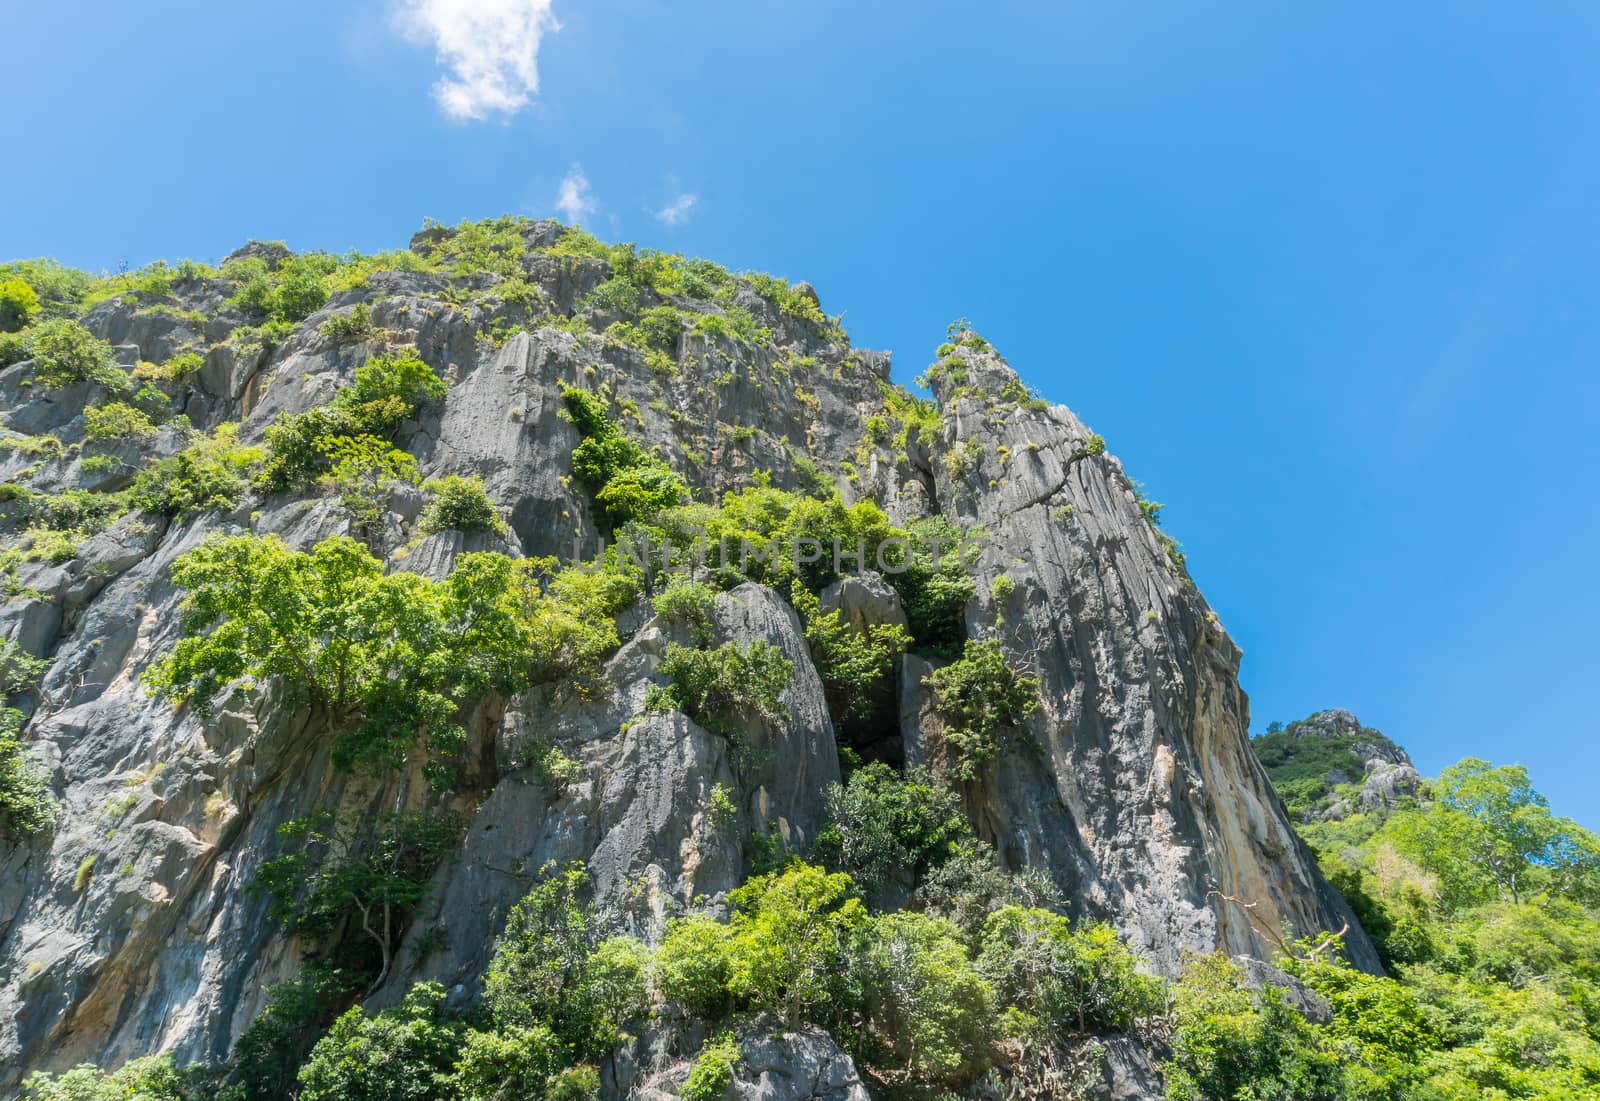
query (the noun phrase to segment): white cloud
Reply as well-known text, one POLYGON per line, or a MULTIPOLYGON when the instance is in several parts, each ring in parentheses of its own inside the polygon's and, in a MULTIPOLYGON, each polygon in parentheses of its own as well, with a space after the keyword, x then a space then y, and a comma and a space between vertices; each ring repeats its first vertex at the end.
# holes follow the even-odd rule
POLYGON ((555 205, 568 223, 579 223, 588 215, 597 210, 597 205, 593 197, 586 177, 580 165, 574 165, 561 183, 555 205))
POLYGON ((553 0, 399 0, 396 15, 401 30, 412 40, 434 45, 438 62, 449 71, 434 86, 434 96, 445 114, 455 120, 480 120, 492 113, 512 114, 526 106, 539 87, 537 56, 544 34, 560 29, 552 11, 553 0))
POLYGON ((693 209, 698 204, 698 196, 693 193, 683 193, 656 213, 655 217, 665 225, 674 226, 681 224, 688 219, 693 209))

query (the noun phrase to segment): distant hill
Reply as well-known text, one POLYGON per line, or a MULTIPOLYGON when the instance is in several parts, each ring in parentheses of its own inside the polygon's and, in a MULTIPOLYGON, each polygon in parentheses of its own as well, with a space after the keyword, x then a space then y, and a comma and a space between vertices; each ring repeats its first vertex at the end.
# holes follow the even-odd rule
POLYGON ((1347 817, 1351 812, 1393 808, 1402 798, 1416 794, 1421 778, 1404 749, 1378 730, 1364 726, 1350 711, 1330 708, 1286 725, 1273 722, 1264 734, 1251 739, 1251 744, 1294 820, 1301 823, 1347 817))

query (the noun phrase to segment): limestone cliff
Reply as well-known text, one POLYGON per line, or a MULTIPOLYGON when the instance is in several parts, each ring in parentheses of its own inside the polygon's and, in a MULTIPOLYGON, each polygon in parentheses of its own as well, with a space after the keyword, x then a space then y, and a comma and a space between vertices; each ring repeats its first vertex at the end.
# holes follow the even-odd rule
MULTIPOLYGON (((804 488, 820 473, 848 500, 874 500, 897 522, 937 514, 983 531, 966 618, 970 636, 995 628, 1009 659, 1038 676, 1044 704, 965 798, 973 821, 1009 866, 1046 872, 1074 912, 1111 919, 1159 972, 1174 972, 1185 950, 1214 948, 1269 958, 1285 924, 1301 932, 1352 925, 1348 947, 1359 966, 1377 967, 1370 945, 1297 838, 1247 740, 1247 701, 1236 680, 1240 654, 1145 511, 1119 463, 1068 409, 1034 400, 995 351, 973 338, 945 351, 931 381, 938 404, 923 430, 886 439, 907 399, 889 383, 889 356, 852 348, 839 331, 739 280, 719 301, 642 291, 639 311, 667 301, 692 318, 741 311, 755 331, 691 324, 675 335, 669 360, 599 334, 629 312, 594 293, 615 274, 607 258, 550 253, 566 231, 552 222, 526 222, 509 272, 374 269, 284 333, 238 336, 252 320, 226 279, 206 272, 100 302, 82 320, 130 368, 198 350, 199 369, 160 383, 197 433, 237 420, 242 441, 259 441, 276 418, 324 404, 364 360, 386 346, 410 345, 450 386, 444 403, 402 426, 397 439, 428 475, 479 475, 508 522, 505 536, 417 535, 420 493, 393 492, 376 543, 393 567, 441 577, 464 547, 551 556, 596 546, 605 528, 570 469, 578 433, 562 415, 561 384, 606 390, 640 443, 662 455, 704 501, 768 471, 775 486, 804 488)), ((310 493, 253 496, 235 508, 176 521, 130 512, 64 555, 9 558, 0 631, 49 663, 24 733, 61 807, 55 828, 0 853, 0 1088, 26 1072, 171 1050, 186 1060, 221 1061, 262 1004, 262 989, 297 972, 304 948, 267 919, 265 902, 245 891, 286 821, 319 806, 421 805, 426 786, 339 772, 312 716, 280 705, 273 687, 234 694, 210 720, 150 698, 139 674, 179 636, 171 563, 212 532, 272 533, 301 549, 350 525, 333 500, 310 493)), ((584 859, 593 873, 597 900, 617 924, 650 938, 694 896, 718 897, 750 871, 754 830, 769 823, 799 852, 817 835, 826 785, 839 778, 837 729, 787 595, 746 584, 717 598, 717 638, 773 642, 795 666, 782 722, 749 721, 761 765, 736 769, 726 743, 677 713, 637 717, 673 628, 641 605, 620 618, 624 640, 591 692, 558 682, 480 704, 470 717, 471 765, 451 805, 471 821, 406 934, 379 1002, 426 977, 470 998, 506 912, 546 860, 584 859), (545 783, 524 752, 534 742, 556 743, 578 766, 569 784, 545 783), (717 784, 733 793, 734 828, 715 822, 707 807, 717 784)), ((140 465, 180 451, 190 435, 174 422, 118 449, 119 463, 89 462, 83 408, 104 398, 93 382, 46 389, 25 360, 0 373, 0 405, 8 436, 0 476, 40 494, 121 488, 140 465), (39 458, 20 444, 48 433, 64 446, 39 458)), ((938 749, 924 657, 905 656, 873 753, 915 762, 938 749)), ((427 257, 453 231, 433 228, 411 243, 427 257)), ((248 254, 275 264, 283 253, 255 245, 248 254)))

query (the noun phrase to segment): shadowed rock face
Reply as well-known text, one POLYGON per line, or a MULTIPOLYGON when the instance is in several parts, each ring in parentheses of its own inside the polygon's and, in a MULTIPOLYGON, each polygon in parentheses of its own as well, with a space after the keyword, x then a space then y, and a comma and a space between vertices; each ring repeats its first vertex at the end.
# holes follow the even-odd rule
MULTIPOLYGON (((671 378, 649 369, 641 352, 536 323, 498 345, 485 334, 504 309, 491 299, 468 313, 442 298, 449 276, 391 271, 337 296, 272 350, 217 343, 176 394, 196 429, 241 420, 241 439, 257 442, 274 418, 325 403, 381 342, 335 343, 318 326, 364 302, 390 342, 409 344, 449 382, 448 398, 399 433, 426 475, 479 475, 510 524, 506 540, 481 546, 447 534, 422 540, 392 564, 439 578, 463 549, 569 555, 575 541, 591 554, 601 531, 570 469, 577 433, 561 416, 560 384, 608 387, 638 415, 624 427, 668 460, 706 501, 766 470, 785 489, 806 486, 805 455, 850 499, 874 499, 899 522, 937 513, 987 531, 966 623, 972 637, 996 629, 1009 658, 1039 677, 1044 704, 965 799, 976 825, 1010 867, 1047 870, 1076 912, 1109 918, 1164 973, 1190 948, 1271 956, 1284 921, 1301 931, 1350 925, 1354 961, 1376 969, 1373 950, 1295 836, 1246 740, 1247 702, 1236 681, 1239 652, 1142 512, 1116 458, 1086 452, 1091 433, 1066 409, 1026 401, 1009 366, 991 352, 958 349, 935 387, 943 422, 936 438, 864 447, 868 418, 884 413, 889 357, 852 348, 741 286, 736 299, 772 336, 754 343, 685 331, 671 378), (1014 583, 1001 605, 989 594, 1002 574, 1014 583)), ((171 562, 210 533, 272 532, 297 549, 348 528, 334 501, 314 495, 261 497, 181 523, 132 514, 84 543, 67 563, 20 565, 0 616, 0 631, 50 662, 25 734, 61 805, 55 830, 0 853, 0 1088, 28 1072, 170 1050, 183 1060, 220 1061, 263 1002, 263 987, 296 974, 303 954, 244 889, 277 848, 276 827, 315 808, 423 805, 419 777, 378 780, 333 770, 323 718, 281 705, 272 687, 234 694, 207 722, 148 698, 137 677, 178 638, 171 562)), ((617 925, 650 938, 695 895, 715 902, 751 870, 752 831, 774 828, 801 852, 817 834, 826 786, 838 779, 836 728, 794 614, 778 593, 748 584, 718 598, 717 640, 773 642, 796 666, 784 722, 745 729, 759 763, 735 769, 726 743, 677 713, 636 718, 672 629, 641 606, 622 616, 625 641, 587 695, 561 683, 482 703, 472 715, 465 790, 451 802, 471 823, 407 934, 379 1005, 419 978, 438 978, 461 1000, 471 999, 505 913, 545 861, 585 860, 601 907, 617 925), (580 765, 575 780, 554 791, 526 762, 536 741, 557 744, 580 765), (714 787, 726 784, 738 811, 732 823, 709 813, 714 787)), ((40 493, 94 484, 83 466, 83 406, 107 399, 88 384, 50 392, 30 385, 28 362, 0 371, 0 416, 14 432, 55 432, 68 450, 43 460, 0 452, 0 479, 34 465, 29 486, 40 493)), ((192 341, 219 342, 243 319, 214 280, 192 280, 175 292, 181 318, 116 298, 95 308, 84 323, 117 344, 123 362, 162 361, 192 341)), ((924 660, 907 656, 884 712, 883 752, 914 762, 938 749, 924 660)), ((611 275, 607 261, 527 253, 524 272, 558 316, 611 275)), ((818 1071, 798 1096, 855 1097, 860 1085, 815 1036, 772 1037, 772 1063, 818 1071)), ((897 617, 892 591, 870 577, 828 595, 853 620, 897 617)), ((396 492, 378 548, 387 555, 412 542, 421 499, 396 492)), ((146 460, 178 452, 184 436, 167 428, 141 445, 146 460)), ((557 239, 559 228, 538 222, 526 231, 531 247, 557 239)), ((717 308, 681 298, 690 313, 717 308)))

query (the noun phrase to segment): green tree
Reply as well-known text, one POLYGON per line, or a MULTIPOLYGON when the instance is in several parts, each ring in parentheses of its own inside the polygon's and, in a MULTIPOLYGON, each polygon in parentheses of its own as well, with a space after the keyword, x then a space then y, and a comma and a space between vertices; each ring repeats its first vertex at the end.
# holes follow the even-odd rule
POLYGON ((623 1024, 644 1010, 646 954, 641 944, 628 938, 599 939, 587 894, 590 882, 581 864, 558 870, 547 866, 542 879, 510 912, 484 980, 484 999, 497 1025, 527 1028, 546 1025, 579 1059, 601 1059, 617 1045, 623 1024))
POLYGON ((654 692, 648 707, 654 710, 682 710, 707 730, 728 737, 734 733, 733 719, 751 713, 768 722, 780 722, 786 713, 780 700, 792 677, 793 667, 778 647, 761 640, 742 647, 731 641, 711 650, 701 650, 668 644, 659 669, 671 684, 654 692))
POLYGON ((801 617, 808 646, 827 693, 830 713, 836 720, 847 724, 864 722, 871 717, 875 689, 881 684, 910 642, 910 636, 904 627, 891 623, 868 624, 863 631, 846 622, 838 609, 822 614, 819 598, 797 580, 791 585, 791 603, 801 617))
POLYGON ((185 1075, 178 1070, 169 1056, 148 1056, 130 1061, 110 1073, 102 1072, 91 1064, 84 1064, 57 1075, 33 1073, 22 1085, 31 1101, 185 1101, 185 1075))
POLYGON ((388 575, 360 543, 345 537, 329 537, 308 552, 292 551, 274 537, 213 536, 174 562, 171 577, 185 591, 177 646, 145 672, 144 684, 159 695, 189 702, 203 717, 229 684, 281 678, 292 701, 317 707, 339 739, 333 748, 336 765, 395 768, 420 747, 432 756, 428 772, 435 785, 447 785, 451 777, 446 763, 463 743, 460 709, 490 690, 509 690, 525 682, 537 636, 527 614, 529 595, 526 566, 497 554, 459 555, 449 577, 436 583, 403 571, 388 575))
POLYGON ((277 830, 281 839, 295 850, 263 862, 250 889, 270 899, 272 915, 301 935, 318 936, 334 930, 346 917, 359 920, 359 929, 378 947, 381 966, 368 991, 375 990, 389 976, 393 947, 407 917, 426 896, 429 876, 460 837, 464 825, 453 815, 424 812, 401 812, 382 816, 372 824, 323 812, 285 823, 277 830))
POLYGON ((543 1025, 511 1026, 488 1030, 470 1029, 465 1034, 452 1083, 463 1101, 542 1101, 550 1095, 552 1083, 567 1069, 566 1048, 553 1032, 543 1025))
POLYGON ((841 1006, 842 983, 847 961, 856 953, 867 922, 867 911, 855 894, 849 876, 796 862, 783 870, 752 878, 728 895, 735 911, 729 922, 729 990, 743 1005, 779 1013, 791 1027, 807 1021, 824 1022, 841 1006))
POLYGON ((1280 991, 1266 985, 1257 995, 1243 986, 1238 968, 1224 956, 1217 954, 1192 958, 1174 992, 1175 1035, 1172 1059, 1165 1066, 1167 1098, 1176 1101, 1348 1101, 1338 1057, 1323 1047, 1316 1029, 1285 1002, 1280 991))
POLYGON ((1550 888, 1600 903, 1600 840, 1568 819, 1553 815, 1544 796, 1535 790, 1523 766, 1494 766, 1478 758, 1468 758, 1445 769, 1430 787, 1432 802, 1426 810, 1402 813, 1391 819, 1382 833, 1439 878, 1447 905, 1469 905, 1495 898, 1518 902, 1537 890, 1550 888))
POLYGON ((971 962, 957 927, 944 919, 903 911, 873 917, 864 962, 864 1014, 872 1063, 911 1075, 922 1084, 962 1087, 986 1067, 994 1034, 993 991, 971 962))
POLYGON ((950 857, 957 843, 973 835, 957 795, 938 783, 926 769, 914 768, 903 778, 881 761, 854 770, 845 785, 832 784, 825 795, 829 823, 818 833, 818 851, 832 868, 849 873, 868 898, 875 898, 894 885, 909 889, 921 875, 950 857))
POLYGON ((438 983, 421 983, 411 988, 399 1005, 370 1016, 357 1007, 343 1014, 313 1049, 309 1061, 299 1070, 299 1101, 442 1101, 446 1098, 466 1028, 444 1008, 445 991, 438 983))
POLYGON ((1037 1019, 1052 1031, 1120 1031, 1130 1028, 1136 1018, 1156 1012, 1161 1006, 1160 982, 1137 971, 1138 961, 1108 925, 1094 924, 1074 932, 1067 919, 1047 911, 1008 904, 987 917, 982 930, 978 969, 990 981, 1000 1002, 1037 1019))
POLYGON ((701 915, 691 915, 673 921, 668 927, 653 961, 652 974, 656 985, 664 998, 682 1004, 690 1013, 712 1020, 721 1018, 732 1004, 729 986, 729 949, 730 931, 726 924, 701 915))

